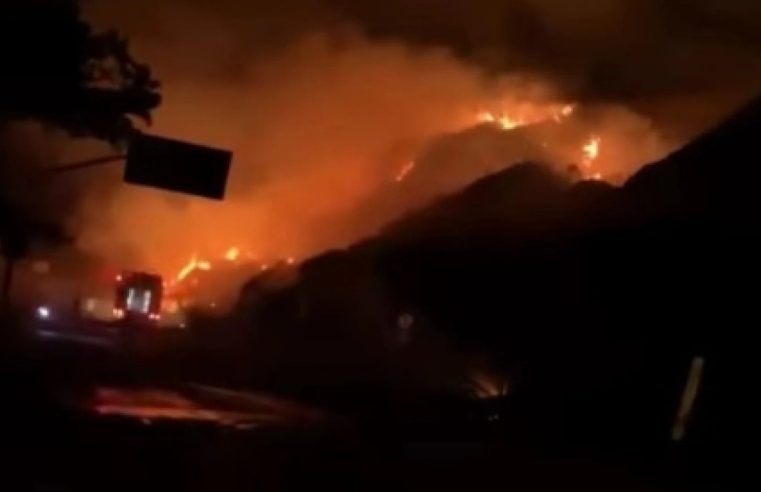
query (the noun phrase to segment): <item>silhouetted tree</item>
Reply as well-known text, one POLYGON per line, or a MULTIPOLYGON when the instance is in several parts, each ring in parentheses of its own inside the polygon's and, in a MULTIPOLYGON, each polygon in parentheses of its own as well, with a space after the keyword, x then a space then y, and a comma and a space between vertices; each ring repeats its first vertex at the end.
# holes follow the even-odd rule
POLYGON ((22 120, 37 120, 57 126, 77 136, 90 136, 116 143, 134 130, 134 118, 149 122, 151 111, 160 103, 158 83, 154 80, 148 67, 135 61, 129 53, 127 41, 114 31, 97 33, 81 18, 76 0, 9 0, 0 4, 0 123, 22 120))
MULTIPOLYGON (((97 33, 81 16, 77 0, 6 0, 0 4, 0 130, 12 122, 33 121, 64 130, 73 136, 86 136, 106 141, 114 145, 121 145, 134 130, 136 122, 150 123, 151 111, 159 105, 158 83, 147 66, 137 62, 129 53, 127 41, 115 31, 97 33)), ((30 218, 3 195, 0 210, 0 237, 3 253, 9 264, 24 256, 30 233, 36 227, 29 227, 30 218)), ((9 166, 5 159, 0 140, 0 166, 9 166)), ((10 275, 10 268, 6 268, 6 275, 10 275)))

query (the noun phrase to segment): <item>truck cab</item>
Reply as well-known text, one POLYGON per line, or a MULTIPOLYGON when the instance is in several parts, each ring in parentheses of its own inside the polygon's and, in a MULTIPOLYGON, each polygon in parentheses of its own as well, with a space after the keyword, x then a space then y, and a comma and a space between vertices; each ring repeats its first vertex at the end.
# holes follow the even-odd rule
POLYGON ((114 316, 119 319, 142 324, 155 324, 160 320, 163 291, 163 280, 161 276, 139 272, 124 272, 117 276, 116 295, 114 307, 114 316))

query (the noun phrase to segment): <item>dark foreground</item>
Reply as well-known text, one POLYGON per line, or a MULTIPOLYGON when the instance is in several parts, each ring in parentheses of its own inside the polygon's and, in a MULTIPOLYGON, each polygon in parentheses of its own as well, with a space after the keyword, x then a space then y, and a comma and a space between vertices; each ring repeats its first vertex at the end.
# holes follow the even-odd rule
POLYGON ((479 401, 439 397, 399 399, 383 396, 383 391, 348 389, 332 405, 327 397, 316 406, 257 392, 237 391, 183 381, 180 369, 163 367, 142 355, 106 352, 99 348, 63 344, 24 345, 19 352, 3 355, 3 449, 4 490, 305 490, 319 487, 328 490, 568 490, 730 490, 735 478, 727 464, 700 461, 710 443, 699 437, 676 444, 667 439, 632 441, 629 430, 638 423, 610 420, 607 435, 598 435, 597 427, 568 429, 562 420, 570 418, 566 408, 538 408, 517 397, 479 401))

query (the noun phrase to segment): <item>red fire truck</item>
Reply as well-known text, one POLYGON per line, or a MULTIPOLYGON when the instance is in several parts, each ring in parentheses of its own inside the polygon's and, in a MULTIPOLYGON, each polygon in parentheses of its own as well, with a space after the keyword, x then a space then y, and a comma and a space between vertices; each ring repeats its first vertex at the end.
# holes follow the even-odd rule
POLYGON ((139 272, 124 272, 117 277, 116 295, 114 309, 114 316, 119 319, 142 324, 153 324, 159 321, 161 314, 161 308, 163 292, 163 281, 161 276, 139 272))

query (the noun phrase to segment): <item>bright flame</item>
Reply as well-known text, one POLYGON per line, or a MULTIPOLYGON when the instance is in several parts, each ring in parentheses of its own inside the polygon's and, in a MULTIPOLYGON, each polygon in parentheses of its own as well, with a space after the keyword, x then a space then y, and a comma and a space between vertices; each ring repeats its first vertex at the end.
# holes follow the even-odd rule
POLYGON ((231 247, 225 254, 225 259, 232 262, 236 261, 239 257, 240 256, 240 252, 239 248, 235 247, 231 247))
POLYGON ((576 110, 576 103, 570 103, 562 105, 555 105, 550 107, 540 108, 533 108, 528 112, 525 108, 520 111, 520 116, 511 115, 504 111, 497 112, 487 111, 482 111, 478 113, 476 118, 478 123, 494 125, 503 130, 508 131, 526 125, 543 122, 551 119, 558 123, 571 116, 576 110))
POLYGON ((486 111, 485 111, 478 114, 478 121, 481 123, 493 123, 497 120, 493 113, 486 111))
POLYGON ((202 260, 198 260, 197 255, 194 254, 187 264, 181 269, 177 275, 177 281, 181 281, 185 280, 188 276, 196 270, 208 271, 212 269, 212 264, 208 261, 202 260))
POLYGON ((395 179, 396 182, 402 182, 414 169, 416 164, 415 161, 410 161, 404 165, 396 176, 395 179))
POLYGON ((178 272, 177 279, 178 281, 182 281, 186 278, 196 269, 197 265, 197 259, 195 254, 188 263, 178 272))
POLYGON ((597 158, 599 155, 601 139, 596 136, 592 136, 588 142, 583 146, 583 151, 585 155, 585 159, 584 162, 586 166, 590 166, 597 158))
POLYGON ((523 121, 518 119, 513 119, 506 115, 504 115, 498 118, 497 122, 499 126, 502 130, 511 130, 518 127, 527 124, 523 121))
POLYGON ((489 111, 485 111, 478 114, 478 122, 483 123, 496 124, 501 130, 511 130, 527 124, 523 119, 513 118, 504 113, 497 115, 489 111))
POLYGON ((603 180, 603 175, 593 169, 593 165, 599 155, 601 142, 601 138, 593 135, 586 144, 582 148, 584 156, 582 163, 583 165, 583 174, 585 175, 585 179, 599 181, 603 180))

